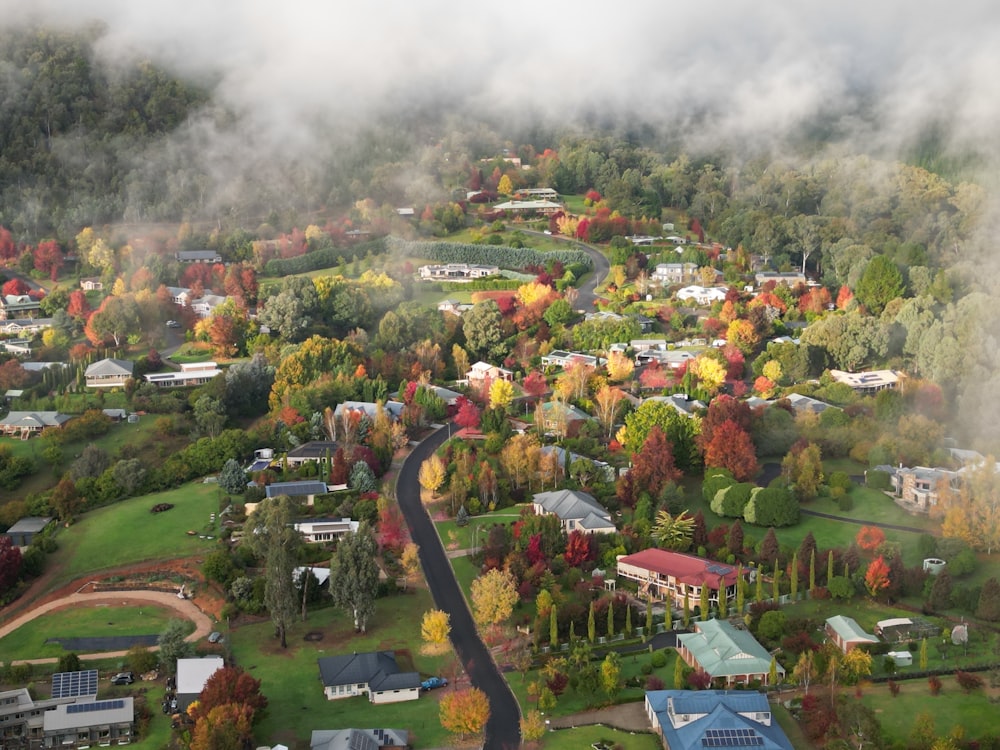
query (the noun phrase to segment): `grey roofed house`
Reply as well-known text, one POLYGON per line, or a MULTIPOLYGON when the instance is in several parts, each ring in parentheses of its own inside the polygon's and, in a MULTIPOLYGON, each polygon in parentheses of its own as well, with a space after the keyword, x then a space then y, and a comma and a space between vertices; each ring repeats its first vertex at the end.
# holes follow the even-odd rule
POLYGON ((19 520, 3 534, 10 538, 14 546, 26 546, 30 545, 35 535, 40 533, 53 521, 52 517, 26 517, 19 520))
MULTIPOLYGON (((372 402, 346 401, 337 405, 334 411, 335 418, 339 419, 345 410, 362 412, 370 419, 375 419, 379 404, 372 402)), ((399 420, 402 415, 404 404, 397 402, 386 402, 382 406, 393 420, 399 420)))
POLYGON ((135 711, 132 696, 107 700, 78 702, 61 704, 44 712, 43 725, 46 747, 91 745, 99 743, 103 744, 120 739, 125 740, 117 744, 127 744, 132 740, 135 711))
POLYGON ((41 431, 48 427, 60 427, 74 417, 53 411, 45 412, 11 411, 0 423, 0 433, 8 435, 19 433, 24 436, 41 431))
POLYGON ((309 441, 298 446, 288 451, 286 455, 287 463, 291 466, 298 466, 308 461, 317 461, 324 460, 328 453, 331 459, 338 448, 338 443, 334 441, 309 441))
POLYGON ((218 263, 222 263, 222 258, 220 254, 211 250, 197 250, 195 251, 178 251, 176 254, 176 260, 180 262, 195 262, 218 263))
POLYGON ((327 494, 328 490, 327 483, 320 481, 294 481, 290 482, 277 482, 266 486, 266 497, 270 498, 282 495, 286 495, 292 498, 301 497, 306 497, 309 504, 311 505, 316 495, 320 495, 327 494))
POLYGON ((537 515, 555 515, 560 521, 561 527, 568 532, 578 530, 585 532, 608 533, 616 531, 610 512, 606 509, 593 497, 585 492, 564 489, 560 490, 537 493, 533 496, 533 509, 537 515))
POLYGON ((134 361, 106 358, 93 363, 86 368, 85 375, 87 387, 98 388, 123 386, 127 380, 132 377, 134 369, 134 361))
POLYGON ((370 702, 377 703, 419 699, 421 680, 419 672, 400 672, 394 651, 379 651, 326 657, 317 660, 325 694, 330 700, 368 693, 370 702))
POLYGON ((334 730, 314 730, 311 735, 310 746, 311 750, 379 750, 386 747, 407 747, 409 742, 408 730, 386 728, 370 729, 351 728, 334 730))

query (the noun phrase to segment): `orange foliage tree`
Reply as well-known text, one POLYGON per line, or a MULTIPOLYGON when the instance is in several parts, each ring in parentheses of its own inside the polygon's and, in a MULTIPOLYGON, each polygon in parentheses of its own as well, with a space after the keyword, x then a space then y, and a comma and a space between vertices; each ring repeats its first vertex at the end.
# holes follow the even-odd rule
POLYGON ((864 526, 857 534, 855 540, 859 548, 870 553, 874 552, 885 540, 885 535, 883 531, 877 527, 871 526, 864 526))
POLYGON ((890 586, 890 568, 881 555, 872 561, 869 565, 865 575, 865 585, 870 595, 874 598, 882 591, 890 586))
POLYGON ((755 447, 749 434, 739 427, 735 421, 727 419, 716 428, 710 441, 705 444, 704 462, 707 467, 719 467, 728 469, 737 481, 744 482, 755 476, 758 470, 755 447))
POLYGON ((439 708, 440 720, 443 727, 450 732, 463 738, 473 736, 482 733, 490 716, 489 700, 484 692, 476 687, 447 693, 441 700, 439 708))

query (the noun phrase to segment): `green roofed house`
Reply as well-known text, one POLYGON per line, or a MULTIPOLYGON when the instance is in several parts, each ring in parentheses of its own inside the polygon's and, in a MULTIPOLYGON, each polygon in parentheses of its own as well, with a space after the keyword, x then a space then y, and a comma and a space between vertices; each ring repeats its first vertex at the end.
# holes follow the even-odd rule
MULTIPOLYGON (((762 684, 768 684, 772 658, 766 649, 747 631, 738 629, 728 622, 714 619, 695 623, 695 633, 682 633, 677 636, 679 656, 690 666, 705 672, 715 681, 724 682, 727 686, 737 684, 749 684, 757 679, 762 684)), ((776 669, 780 680, 786 671, 778 663, 776 669)))
POLYGON ((864 631, 861 627, 853 618, 841 615, 837 615, 826 619, 825 630, 827 637, 837 645, 845 654, 863 644, 879 643, 878 637, 864 631))

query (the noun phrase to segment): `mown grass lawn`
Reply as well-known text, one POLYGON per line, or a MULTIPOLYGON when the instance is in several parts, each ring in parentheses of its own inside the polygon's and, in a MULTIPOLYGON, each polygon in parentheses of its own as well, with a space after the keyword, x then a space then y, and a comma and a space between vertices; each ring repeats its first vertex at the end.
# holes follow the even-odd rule
POLYGON ((437 704, 443 689, 423 695, 419 700, 378 706, 371 704, 366 697, 329 701, 324 697, 317 664, 317 658, 347 653, 395 649, 402 668, 418 670, 422 675, 443 674, 453 680, 454 659, 451 655, 428 657, 420 654, 420 625, 423 613, 434 607, 429 592, 418 588, 406 594, 379 599, 376 604, 376 612, 366 634, 354 634, 352 623, 344 613, 333 607, 311 612, 306 623, 295 622, 288 634, 288 649, 284 651, 273 637, 273 627, 267 622, 235 628, 231 633, 230 644, 235 662, 262 682, 262 691, 270 700, 267 711, 255 733, 260 744, 306 742, 312 730, 352 726, 409 728, 415 738, 414 747, 448 747, 448 733, 440 726, 437 704), (311 632, 322 632, 321 641, 305 641, 304 636, 311 632))
POLYGON ((158 635, 173 614, 170 610, 153 606, 114 606, 82 603, 73 607, 47 613, 24 625, 0 640, 0 650, 5 661, 51 657, 58 657, 68 652, 59 643, 45 643, 54 638, 119 636, 134 635, 158 635))
POLYGON ((546 734, 541 744, 546 750, 586 750, 596 743, 603 742, 609 747, 620 747, 624 750, 658 750, 661 746, 658 737, 653 734, 636 734, 614 729, 600 725, 591 725, 550 731, 546 734))
POLYGON ((60 531, 57 538, 60 548, 49 564, 59 570, 59 582, 73 580, 95 571, 161 559, 173 559, 210 551, 217 542, 213 539, 201 539, 198 535, 217 536, 217 530, 210 525, 210 514, 219 510, 219 486, 212 483, 192 482, 173 490, 130 499, 88 513, 75 524, 60 531), (149 510, 158 503, 169 503, 175 506, 170 510, 154 514, 149 510), (188 535, 189 529, 198 534, 188 535))
POLYGON ((489 529, 496 523, 512 523, 520 519, 522 509, 528 507, 528 504, 520 504, 490 512, 470 517, 468 524, 461 527, 453 520, 436 521, 435 524, 446 550, 481 548, 487 540, 489 529))
POLYGON ((964 728, 964 741, 976 740, 988 734, 1000 734, 996 706, 990 702, 987 691, 980 690, 967 694, 958 687, 953 677, 943 677, 940 695, 932 696, 926 680, 900 681, 900 693, 894 698, 886 684, 870 685, 864 689, 860 700, 876 712, 889 743, 904 742, 913 728, 919 715, 925 713, 933 717, 936 736, 946 736, 956 727, 964 728))

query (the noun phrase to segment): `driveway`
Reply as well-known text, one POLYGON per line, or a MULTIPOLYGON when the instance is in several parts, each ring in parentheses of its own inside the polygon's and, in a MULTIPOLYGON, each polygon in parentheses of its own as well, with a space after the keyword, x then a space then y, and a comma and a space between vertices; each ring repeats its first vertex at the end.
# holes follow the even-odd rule
POLYGON ((513 750, 520 746, 520 711, 516 700, 488 650, 480 638, 463 594, 455 577, 441 541, 421 501, 418 474, 420 464, 447 439, 450 430, 442 428, 418 445, 404 461, 397 478, 396 495, 413 540, 418 546, 423 571, 436 606, 450 615, 451 640, 461 662, 473 685, 483 691, 489 699, 491 714, 483 746, 485 750, 513 750))

